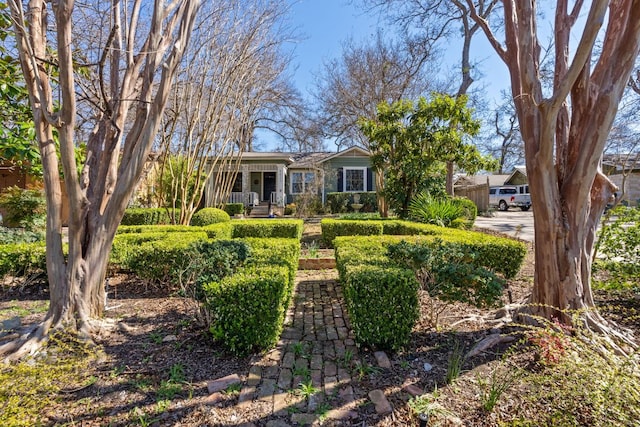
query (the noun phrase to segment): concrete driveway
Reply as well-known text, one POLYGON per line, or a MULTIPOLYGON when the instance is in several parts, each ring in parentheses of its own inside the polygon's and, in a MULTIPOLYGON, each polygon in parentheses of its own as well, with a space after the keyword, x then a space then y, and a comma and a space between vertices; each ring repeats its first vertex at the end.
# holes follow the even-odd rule
POLYGON ((515 208, 506 211, 494 211, 492 217, 488 217, 478 216, 475 221, 474 226, 481 229, 487 229, 503 233, 515 237, 532 242, 534 239, 533 210, 525 212, 515 208))

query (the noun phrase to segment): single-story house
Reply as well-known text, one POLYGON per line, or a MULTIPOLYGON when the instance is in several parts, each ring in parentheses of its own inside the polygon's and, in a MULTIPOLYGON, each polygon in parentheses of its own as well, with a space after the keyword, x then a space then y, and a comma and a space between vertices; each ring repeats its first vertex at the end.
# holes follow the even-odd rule
POLYGON ((375 191, 375 176, 370 164, 370 153, 365 149, 356 146, 337 152, 290 153, 282 152, 245 152, 236 160, 225 162, 224 166, 216 166, 205 188, 204 206, 214 206, 218 202, 216 198, 219 193, 216 183, 222 182, 218 178, 223 174, 236 173, 228 203, 243 203, 247 205, 270 205, 274 207, 282 208, 289 203, 295 203, 297 198, 308 193, 315 193, 325 203, 327 194, 333 192, 350 192, 355 193, 375 191))

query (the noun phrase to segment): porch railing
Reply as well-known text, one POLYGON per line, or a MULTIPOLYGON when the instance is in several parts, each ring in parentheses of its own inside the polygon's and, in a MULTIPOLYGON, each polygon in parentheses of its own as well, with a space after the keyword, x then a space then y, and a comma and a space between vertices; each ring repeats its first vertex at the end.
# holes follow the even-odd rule
POLYGON ((241 203, 246 206, 251 205, 259 205, 259 197, 258 193, 254 192, 250 192, 246 193, 242 192, 232 192, 229 197, 229 203, 241 203))
POLYGON ((272 205, 274 205, 282 207, 286 205, 286 194, 279 194, 276 192, 271 192, 270 197, 270 201, 272 205))

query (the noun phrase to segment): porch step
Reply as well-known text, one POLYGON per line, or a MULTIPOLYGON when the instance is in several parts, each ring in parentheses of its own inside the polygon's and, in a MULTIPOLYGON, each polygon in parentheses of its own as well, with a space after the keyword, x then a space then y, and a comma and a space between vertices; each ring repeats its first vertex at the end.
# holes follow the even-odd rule
POLYGON ((250 217, 268 217, 268 205, 259 205, 253 207, 249 216, 250 217))

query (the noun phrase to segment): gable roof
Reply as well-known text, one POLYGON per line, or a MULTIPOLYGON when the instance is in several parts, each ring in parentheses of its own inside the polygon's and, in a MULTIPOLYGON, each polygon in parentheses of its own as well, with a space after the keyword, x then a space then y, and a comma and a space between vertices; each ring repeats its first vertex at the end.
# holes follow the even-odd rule
POLYGON ((329 156, 321 161, 323 162, 339 157, 368 157, 372 154, 369 151, 357 146, 353 146, 346 149, 335 153, 329 156))
POLYGON ((512 181, 512 180, 520 175, 522 179, 527 180, 527 176, 526 167, 522 166, 516 166, 513 171, 508 177, 505 181, 504 183, 508 183, 512 181))
POLYGON ((505 182, 510 175, 503 174, 499 175, 475 175, 471 176, 463 175, 458 177, 454 183, 455 185, 460 186, 469 186, 486 184, 488 180, 490 186, 499 186, 504 185, 505 182))

